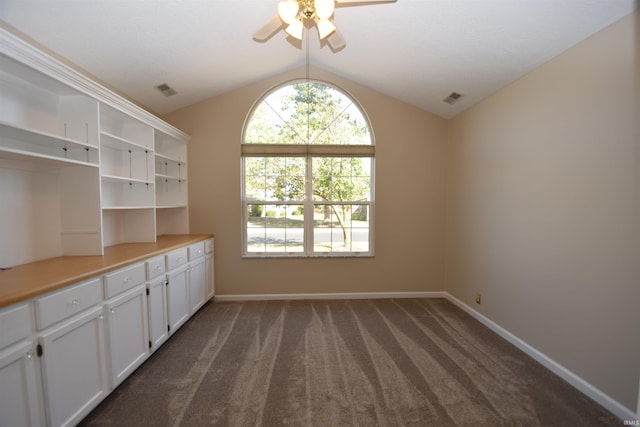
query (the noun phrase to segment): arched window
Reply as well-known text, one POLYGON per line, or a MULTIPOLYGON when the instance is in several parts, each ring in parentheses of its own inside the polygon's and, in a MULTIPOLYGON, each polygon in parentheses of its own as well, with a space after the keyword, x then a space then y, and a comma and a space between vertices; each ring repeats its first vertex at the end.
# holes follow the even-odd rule
POLYGON ((336 87, 317 81, 297 81, 274 89, 261 99, 250 113, 244 129, 242 150, 243 256, 373 256, 374 149, 373 137, 367 118, 354 100, 336 87))

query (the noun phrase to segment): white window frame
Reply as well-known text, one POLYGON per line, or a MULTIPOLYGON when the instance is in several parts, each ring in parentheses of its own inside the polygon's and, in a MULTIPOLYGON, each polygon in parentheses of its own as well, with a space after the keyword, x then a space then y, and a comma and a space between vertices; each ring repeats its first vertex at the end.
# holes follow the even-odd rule
POLYGON ((285 144, 245 144, 245 131, 255 110, 264 100, 267 96, 281 88, 302 82, 298 80, 286 83, 271 90, 258 100, 250 112, 243 130, 241 149, 241 170, 242 254, 242 258, 333 258, 356 257, 373 257, 375 253, 374 249, 375 221, 375 140, 369 119, 362 108, 351 95, 334 85, 321 81, 313 81, 330 87, 346 96, 358 109, 367 124, 372 145, 285 144), (313 214, 304 215, 303 242, 303 251, 289 252, 251 252, 247 250, 248 245, 247 226, 249 219, 248 209, 251 204, 277 205, 284 206, 288 205, 303 206, 305 211, 313 214), (279 201, 245 199, 245 159, 250 157, 300 157, 305 159, 305 200, 279 201), (365 201, 335 201, 313 200, 312 189, 312 163, 314 158, 335 157, 346 158, 365 157, 371 160, 369 200, 365 201), (319 205, 363 205, 368 207, 368 251, 314 251, 314 208, 319 205))

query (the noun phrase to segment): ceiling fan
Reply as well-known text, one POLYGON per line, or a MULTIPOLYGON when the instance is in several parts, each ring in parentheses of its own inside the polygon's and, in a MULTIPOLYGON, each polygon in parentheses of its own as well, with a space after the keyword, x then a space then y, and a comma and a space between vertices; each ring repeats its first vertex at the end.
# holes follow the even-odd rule
POLYGON ((347 46, 345 40, 337 30, 331 19, 333 15, 335 7, 348 6, 360 6, 381 3, 391 3, 398 0, 281 0, 278 4, 278 13, 253 35, 254 40, 262 42, 266 41, 282 28, 291 36, 302 41, 304 25, 315 23, 321 40, 326 39, 330 46, 335 52, 347 46))

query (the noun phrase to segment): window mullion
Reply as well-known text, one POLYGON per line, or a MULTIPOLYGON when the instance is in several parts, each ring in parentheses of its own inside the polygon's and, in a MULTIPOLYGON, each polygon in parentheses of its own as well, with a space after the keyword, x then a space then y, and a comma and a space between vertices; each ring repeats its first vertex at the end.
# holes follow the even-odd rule
POLYGON ((314 222, 314 212, 312 188, 313 183, 312 178, 312 157, 306 157, 305 182, 304 216, 304 250, 306 254, 313 254, 314 242, 313 228, 314 222))

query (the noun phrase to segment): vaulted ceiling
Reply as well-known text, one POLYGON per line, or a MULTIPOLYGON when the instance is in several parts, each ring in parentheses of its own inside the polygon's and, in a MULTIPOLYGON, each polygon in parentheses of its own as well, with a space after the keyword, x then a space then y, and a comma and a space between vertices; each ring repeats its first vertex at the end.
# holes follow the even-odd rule
POLYGON ((253 40, 251 35, 276 14, 278 0, 1 0, 0 17, 4 27, 19 33, 72 62, 160 115, 276 74, 304 66, 308 55, 311 64, 443 117, 451 118, 577 43, 634 11, 638 6, 638 0, 400 0, 394 3, 340 7, 335 10, 334 22, 346 40, 346 48, 334 53, 326 43, 319 42, 315 28, 308 29, 309 44, 290 38, 282 30, 263 43, 253 40), (178 93, 167 98, 154 87, 165 82, 178 93), (442 101, 454 90, 464 96, 453 106, 442 101))

